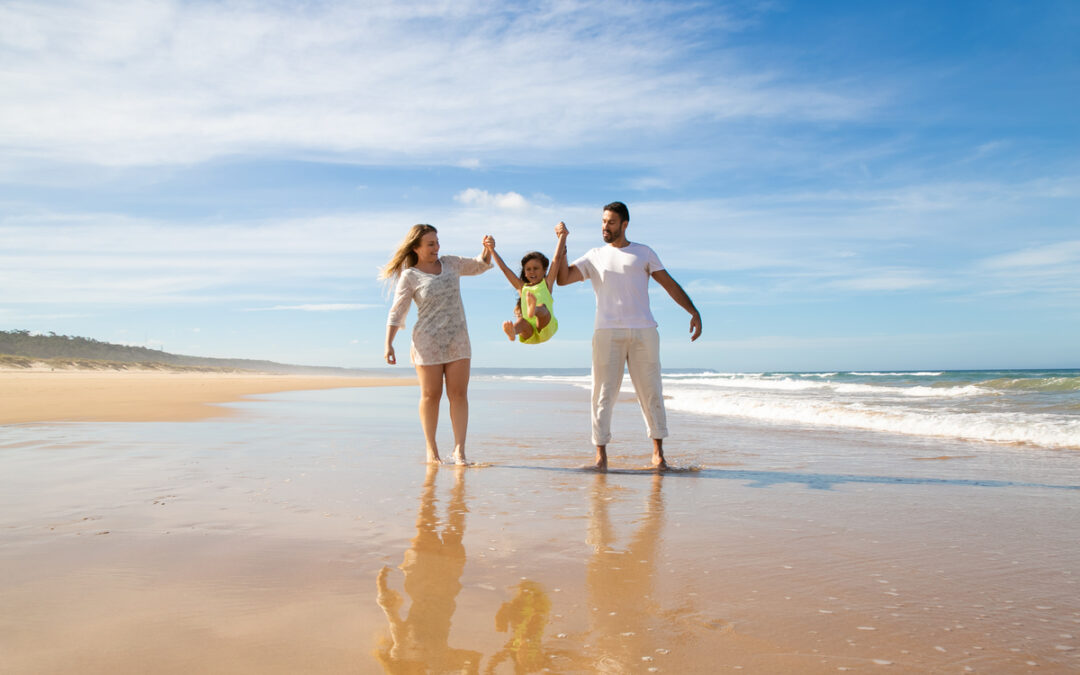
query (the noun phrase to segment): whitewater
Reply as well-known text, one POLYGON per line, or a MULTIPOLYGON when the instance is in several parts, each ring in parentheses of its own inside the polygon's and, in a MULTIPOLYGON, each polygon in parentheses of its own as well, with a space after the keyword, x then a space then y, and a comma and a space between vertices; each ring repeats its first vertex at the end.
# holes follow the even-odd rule
MULTIPOLYGON (((764 424, 813 428, 857 429, 865 431, 1080 451, 1080 370, 916 371, 790 372, 726 373, 703 370, 664 372, 663 380, 668 409, 707 417, 755 420, 764 424)), ((592 386, 588 373, 519 375, 513 377, 563 383, 585 388, 592 386)), ((623 390, 633 392, 628 376, 624 378, 623 390)))

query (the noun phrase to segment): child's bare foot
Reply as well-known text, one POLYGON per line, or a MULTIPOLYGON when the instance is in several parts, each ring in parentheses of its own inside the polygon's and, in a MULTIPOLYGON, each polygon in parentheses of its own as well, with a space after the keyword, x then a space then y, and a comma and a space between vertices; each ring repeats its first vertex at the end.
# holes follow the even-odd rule
POLYGON ((505 321, 502 326, 503 330, 506 334, 511 342, 516 340, 516 335, 513 322, 509 321, 505 321))
POLYGON ((537 301, 534 294, 526 291, 525 296, 526 300, 527 316, 531 318, 535 318, 536 314, 537 301))

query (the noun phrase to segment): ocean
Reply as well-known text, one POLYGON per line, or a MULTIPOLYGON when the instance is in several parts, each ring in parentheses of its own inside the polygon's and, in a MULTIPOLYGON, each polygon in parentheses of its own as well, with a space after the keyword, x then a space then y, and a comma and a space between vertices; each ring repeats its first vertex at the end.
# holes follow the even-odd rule
MULTIPOLYGON (((668 409, 716 420, 750 420, 762 425, 784 428, 830 428, 1066 450, 1080 450, 1080 370, 1039 370, 792 372, 728 373, 705 370, 665 370, 663 380, 668 409)), ((587 370, 540 373, 480 371, 480 378, 520 380, 567 384, 588 390, 591 381, 587 370)), ((625 392, 633 391, 628 376, 623 385, 625 392)))

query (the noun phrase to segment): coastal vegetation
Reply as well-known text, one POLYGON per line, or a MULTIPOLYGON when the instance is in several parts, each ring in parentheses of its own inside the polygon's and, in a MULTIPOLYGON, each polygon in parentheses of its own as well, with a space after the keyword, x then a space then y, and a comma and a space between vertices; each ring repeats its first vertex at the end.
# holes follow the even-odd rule
POLYGON ((0 331, 0 368, 17 369, 43 367, 56 369, 125 370, 172 370, 216 372, 242 371, 293 374, 352 375, 359 374, 352 369, 284 364, 262 360, 201 357, 175 354, 146 347, 116 344, 85 337, 62 335, 54 333, 38 334, 25 330, 0 331))

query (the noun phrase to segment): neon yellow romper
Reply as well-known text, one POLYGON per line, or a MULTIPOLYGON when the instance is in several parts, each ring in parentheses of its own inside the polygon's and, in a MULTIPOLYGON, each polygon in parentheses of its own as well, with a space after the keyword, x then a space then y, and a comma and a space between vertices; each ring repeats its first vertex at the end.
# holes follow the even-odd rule
POLYGON ((520 305, 522 316, 533 328, 532 337, 525 339, 519 336, 521 342, 527 344, 538 344, 546 341, 554 335, 558 328, 558 322, 554 316, 552 296, 545 280, 543 280, 533 285, 524 285, 521 290, 520 305), (547 307, 552 316, 550 322, 540 331, 537 326, 538 319, 535 317, 529 318, 527 312, 526 292, 531 292, 536 298, 537 307, 543 305, 547 307))

